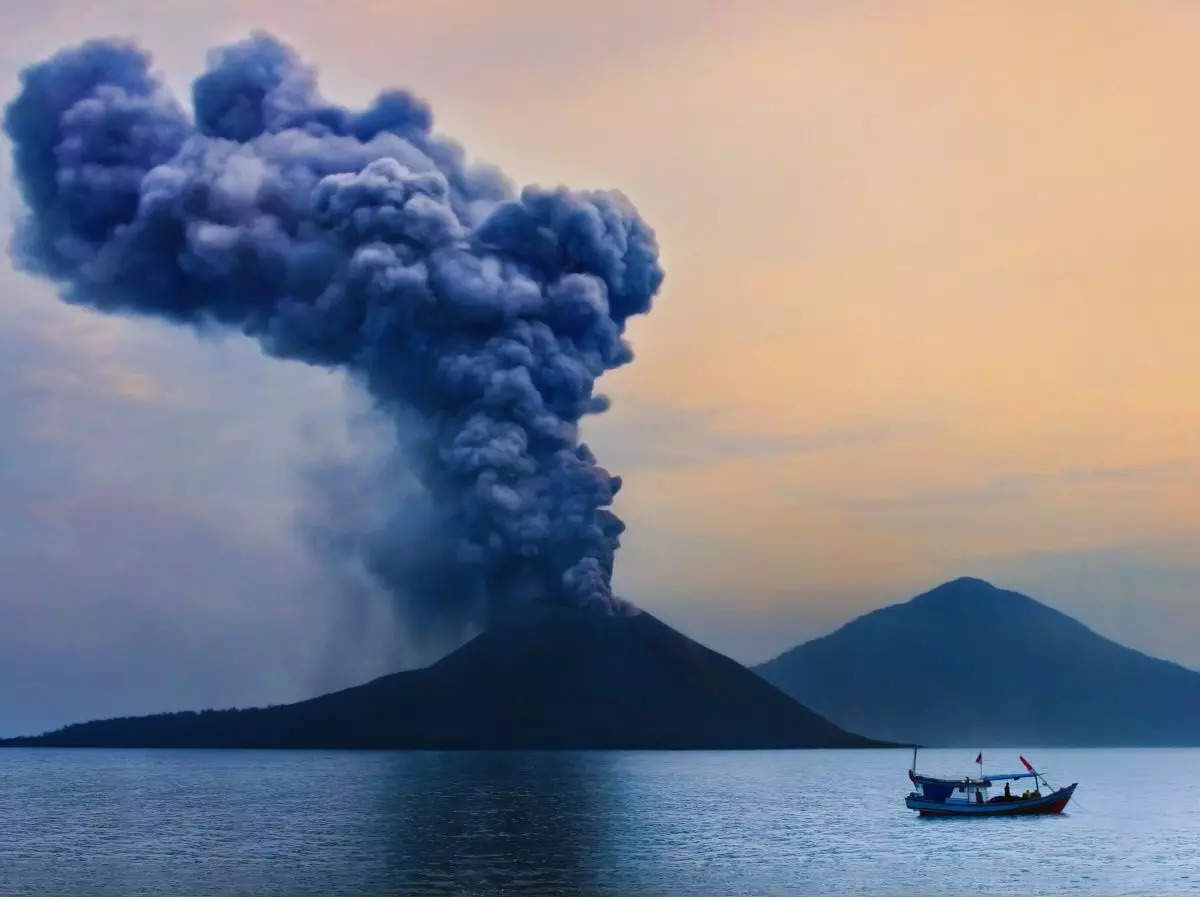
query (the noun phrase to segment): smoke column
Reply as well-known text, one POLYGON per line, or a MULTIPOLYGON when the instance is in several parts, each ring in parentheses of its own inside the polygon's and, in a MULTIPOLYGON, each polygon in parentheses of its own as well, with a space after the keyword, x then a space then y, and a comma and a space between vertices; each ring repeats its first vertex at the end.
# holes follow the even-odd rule
POLYGON ((527 187, 517 194, 497 169, 468 164, 460 146, 433 133, 429 106, 404 91, 385 91, 365 110, 352 111, 321 100, 312 70, 280 41, 261 34, 210 53, 208 70, 193 83, 191 118, 149 70, 149 56, 128 43, 94 40, 24 70, 21 93, 6 110, 5 127, 14 144, 15 173, 29 210, 11 247, 16 265, 59 282, 64 300, 100 310, 151 315, 194 327, 236 329, 256 339, 267 354, 350 371, 394 424, 396 445, 424 493, 424 502, 398 501, 370 547, 368 566, 392 590, 432 603, 496 613, 513 604, 546 602, 613 611, 611 574, 623 524, 609 509, 620 484, 579 440, 579 419, 608 405, 593 389, 598 375, 633 358, 623 334, 628 316, 646 312, 662 280, 654 234, 622 194, 527 187))

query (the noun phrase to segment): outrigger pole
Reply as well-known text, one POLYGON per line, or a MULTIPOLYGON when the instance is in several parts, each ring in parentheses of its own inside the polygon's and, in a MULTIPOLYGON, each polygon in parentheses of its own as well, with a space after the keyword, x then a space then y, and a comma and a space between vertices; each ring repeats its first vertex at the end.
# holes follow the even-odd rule
POLYGON ((1024 756, 1019 756, 1020 761, 1024 764, 1028 771, 1034 775, 1035 779, 1035 790, 1039 780, 1049 791, 1053 792, 1053 788, 1043 775, 1034 768, 1024 756))

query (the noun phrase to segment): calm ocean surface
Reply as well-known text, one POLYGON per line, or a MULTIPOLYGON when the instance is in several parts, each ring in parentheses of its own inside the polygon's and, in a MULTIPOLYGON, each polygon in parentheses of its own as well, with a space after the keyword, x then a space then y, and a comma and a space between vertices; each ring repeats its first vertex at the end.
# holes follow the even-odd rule
MULTIPOLYGON (((64 750, 0 749, 0 894, 526 893, 1073 894, 1200 894, 1200 750, 1028 750, 1024 751, 1058 783, 1081 782, 1067 815, 986 821, 922 820, 903 807, 909 751, 597 752, 506 753, 64 750)), ((973 770, 974 750, 923 751, 919 769, 958 775, 973 770)), ((1016 771, 1016 750, 985 752, 988 771, 1016 771)))

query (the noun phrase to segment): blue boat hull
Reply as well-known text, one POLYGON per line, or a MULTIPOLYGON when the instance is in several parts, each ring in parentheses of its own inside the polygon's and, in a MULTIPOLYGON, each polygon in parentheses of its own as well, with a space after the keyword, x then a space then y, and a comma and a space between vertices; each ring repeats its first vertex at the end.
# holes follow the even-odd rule
POLYGON ((905 799, 906 806, 924 816, 952 816, 977 817, 1015 815, 1062 814, 1077 786, 1076 783, 1039 798, 1025 799, 1017 798, 1010 802, 974 804, 959 802, 952 803, 928 800, 918 793, 909 794, 905 799))

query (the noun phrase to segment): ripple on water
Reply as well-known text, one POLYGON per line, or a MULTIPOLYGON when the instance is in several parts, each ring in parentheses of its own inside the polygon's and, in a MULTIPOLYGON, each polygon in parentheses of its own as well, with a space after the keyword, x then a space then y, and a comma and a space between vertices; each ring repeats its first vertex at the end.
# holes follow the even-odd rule
MULTIPOLYGON (((585 894, 1047 894, 1195 893, 1198 883, 1192 862, 1200 853, 1199 807, 1185 773, 1200 771, 1200 750, 1026 750, 1027 754, 1061 780, 1080 780, 1078 803, 1067 816, 982 821, 922 820, 902 807, 909 757, 905 751, 444 753, 72 750, 0 750, 0 893, 585 894)), ((921 769, 951 773, 970 771, 973 752, 926 751, 921 769)), ((1019 752, 989 750, 993 760, 1019 752)))

